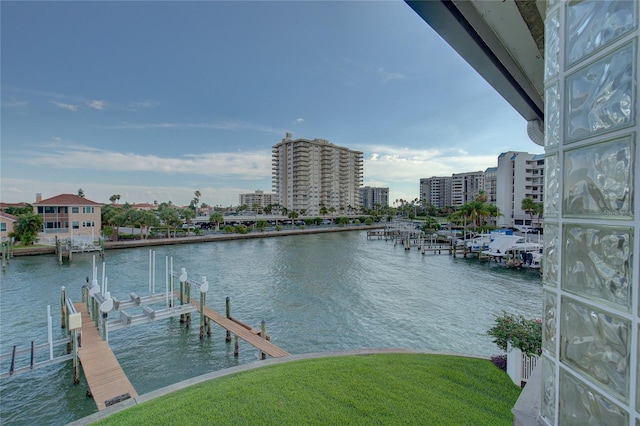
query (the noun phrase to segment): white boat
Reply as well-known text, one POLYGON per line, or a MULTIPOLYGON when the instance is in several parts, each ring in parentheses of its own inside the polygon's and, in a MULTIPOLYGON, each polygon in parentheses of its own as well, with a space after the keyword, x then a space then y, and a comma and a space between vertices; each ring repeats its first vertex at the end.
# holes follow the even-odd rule
POLYGON ((508 235, 497 235, 489 245, 488 249, 481 251, 481 254, 487 256, 491 257, 497 260, 500 258, 504 258, 508 256, 508 251, 517 243, 524 243, 525 241, 524 237, 520 236, 508 235))

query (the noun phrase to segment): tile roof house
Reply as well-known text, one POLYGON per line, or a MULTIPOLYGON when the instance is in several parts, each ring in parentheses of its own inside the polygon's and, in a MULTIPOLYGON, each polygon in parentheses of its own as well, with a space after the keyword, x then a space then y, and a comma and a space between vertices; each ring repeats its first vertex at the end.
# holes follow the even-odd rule
POLYGON ((40 236, 52 238, 56 236, 59 238, 65 238, 74 236, 86 236, 96 239, 100 236, 101 230, 101 209, 103 204, 92 201, 74 194, 62 194, 43 200, 38 194, 34 207, 34 212, 42 216, 43 220, 43 229, 40 236))

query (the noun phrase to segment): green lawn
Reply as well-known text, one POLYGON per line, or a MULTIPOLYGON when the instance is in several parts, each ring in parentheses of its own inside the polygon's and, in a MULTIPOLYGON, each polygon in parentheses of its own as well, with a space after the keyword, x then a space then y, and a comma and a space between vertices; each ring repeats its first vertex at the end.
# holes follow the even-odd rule
POLYGON ((496 367, 488 360, 432 354, 376 354, 363 356, 342 356, 302 360, 268 366, 209 381, 124 410, 95 424, 102 425, 234 425, 343 425, 350 424, 407 425, 513 425, 512 409, 521 391, 504 372, 496 367))

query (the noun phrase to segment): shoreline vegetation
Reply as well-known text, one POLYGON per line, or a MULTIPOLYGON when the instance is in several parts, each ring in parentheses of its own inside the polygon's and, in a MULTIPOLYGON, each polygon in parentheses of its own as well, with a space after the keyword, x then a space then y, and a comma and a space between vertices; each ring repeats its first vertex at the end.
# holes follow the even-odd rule
MULTIPOLYGON (((255 231, 244 234, 236 233, 224 233, 220 232, 211 234, 184 236, 165 238, 136 239, 132 240, 108 241, 103 244, 105 250, 182 244, 186 244, 261 238, 268 238, 298 235, 369 230, 380 229, 384 228, 385 224, 379 224, 365 225, 360 225, 339 226, 331 227, 320 227, 316 228, 310 227, 291 229, 255 231)), ((24 256, 55 254, 55 246, 44 245, 40 245, 23 247, 24 246, 13 246, 13 257, 24 256)))

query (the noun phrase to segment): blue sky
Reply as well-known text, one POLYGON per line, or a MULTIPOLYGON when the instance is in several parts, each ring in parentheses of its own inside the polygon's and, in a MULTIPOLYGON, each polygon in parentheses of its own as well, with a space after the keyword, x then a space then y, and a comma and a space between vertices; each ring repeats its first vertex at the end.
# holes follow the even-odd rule
POLYGON ((418 198, 419 178, 485 169, 496 165, 498 154, 512 149, 541 154, 542 150, 527 138, 525 121, 403 1, 314 2, 310 1, 272 2, 1 2, 1 200, 5 202, 34 201, 38 191, 44 198, 83 189, 88 199, 106 204, 112 194, 121 194, 120 202, 170 201, 186 205, 199 189, 202 202, 212 205, 238 205, 238 193, 260 190, 271 193, 271 148, 289 132, 296 138, 320 138, 364 153, 364 185, 390 187, 390 200, 418 198))

